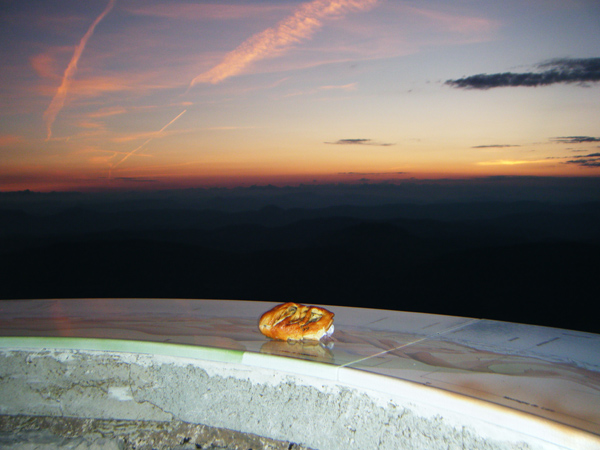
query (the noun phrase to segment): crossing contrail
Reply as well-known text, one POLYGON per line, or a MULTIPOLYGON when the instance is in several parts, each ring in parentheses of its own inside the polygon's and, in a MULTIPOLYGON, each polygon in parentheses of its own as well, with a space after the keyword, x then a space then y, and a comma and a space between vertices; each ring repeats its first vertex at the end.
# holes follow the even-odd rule
POLYGON ((77 70, 77 65, 88 41, 94 33, 95 28, 102 19, 108 14, 115 4, 116 0, 110 0, 106 8, 95 20, 89 28, 78 44, 65 72, 62 79, 62 82, 49 106, 43 115, 47 129, 47 140, 51 138, 52 134, 52 126, 58 114, 64 105, 66 96, 70 87, 71 81, 77 70))
POLYGON ((142 144, 130 152, 125 155, 122 159, 112 166, 109 170, 109 180, 110 178, 110 173, 119 165, 128 159, 128 158, 151 142, 154 139, 160 136, 162 132, 181 117, 188 109, 185 109, 153 135, 153 136, 148 139, 142 144))
POLYGON ((300 6, 292 15, 284 19, 275 26, 252 36, 235 49, 226 55, 222 62, 208 71, 201 74, 193 79, 188 89, 199 83, 210 83, 215 84, 239 73, 251 63, 287 49, 293 44, 308 38, 318 29, 322 27, 322 20, 354 11, 366 10, 374 6, 378 0, 314 0, 300 6))

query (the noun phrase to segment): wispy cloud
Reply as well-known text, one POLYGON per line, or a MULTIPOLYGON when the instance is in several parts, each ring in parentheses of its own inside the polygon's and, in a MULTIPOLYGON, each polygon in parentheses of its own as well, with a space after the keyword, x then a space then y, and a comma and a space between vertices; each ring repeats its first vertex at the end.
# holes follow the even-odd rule
POLYGON ((349 92, 357 90, 358 83, 350 83, 342 85, 326 85, 316 88, 288 93, 283 96, 283 98, 289 98, 293 97, 309 95, 313 95, 325 92, 329 93, 338 92, 349 92))
POLYGON ((565 164, 573 164, 578 165, 584 167, 591 167, 593 168, 600 167, 600 153, 590 153, 592 154, 576 156, 575 155, 574 159, 566 161, 565 164))
POLYGON ((104 124, 100 122, 91 121, 87 120, 81 120, 77 123, 78 127, 90 130, 90 129, 99 130, 104 130, 105 128, 104 124))
POLYGON ((490 145, 480 145, 471 147, 471 148, 480 149, 502 148, 520 147, 519 145, 501 144, 492 144, 490 145))
POLYGON ((108 107, 106 108, 102 108, 94 112, 88 114, 86 117, 95 119, 100 118, 108 117, 116 115, 124 114, 128 111, 122 107, 108 107))
POLYGON ((88 41, 93 34, 96 27, 100 22, 110 11, 114 6, 116 0, 110 0, 104 11, 98 16, 89 28, 78 44, 72 57, 63 75, 62 82, 49 106, 43 116, 46 123, 47 131, 47 139, 50 139, 52 135, 52 126, 58 114, 63 107, 72 79, 76 73, 78 62, 83 52, 88 41))
POLYGON ((396 172, 339 172, 338 175, 362 176, 377 176, 396 175, 400 175, 408 173, 406 172, 398 171, 396 172))
POLYGON ((120 181, 136 183, 151 183, 159 181, 156 179, 145 178, 133 177, 116 177, 113 179, 120 181))
POLYGON ((110 169, 109 174, 110 179, 110 172, 125 161, 134 154, 138 151, 143 148, 156 138, 161 136, 165 130, 182 116, 187 110, 184 110, 180 113, 168 123, 164 126, 158 131, 156 132, 142 144, 130 152, 125 155, 122 159, 113 165, 110 169))
POLYGON ((320 90, 336 90, 349 91, 353 91, 357 89, 357 83, 348 83, 350 84, 340 85, 327 85, 319 87, 320 90))
POLYGON ((465 34, 486 32, 496 27, 496 23, 486 18, 471 16, 463 16, 454 14, 450 14, 435 10, 415 7, 400 3, 399 7, 403 9, 412 16, 420 16, 426 19, 431 24, 443 29, 454 32, 465 34))
POLYGON ((485 161, 477 162, 476 165, 486 166, 507 165, 517 165, 532 164, 546 162, 548 161, 545 159, 540 159, 536 160, 505 160, 485 161))
POLYGON ((563 58, 541 63, 536 66, 540 71, 519 73, 508 72, 492 74, 479 74, 453 80, 447 80, 445 84, 456 88, 484 90, 499 87, 516 87, 520 86, 533 87, 546 86, 559 83, 575 83, 584 86, 588 83, 600 82, 600 58, 575 59, 563 58))
POLYGON ((227 54, 220 64, 194 78, 190 84, 190 88, 200 83, 209 83, 216 84, 230 77, 238 74, 250 64, 256 61, 282 53, 295 44, 311 37, 314 32, 323 26, 321 21, 355 11, 365 10, 374 6, 378 0, 314 0, 300 6, 295 13, 278 23, 275 27, 269 28, 249 38, 234 50, 227 54))
MULTIPOLYGON (((73 154, 86 155, 88 163, 95 165, 100 165, 104 167, 108 164, 109 166, 113 160, 120 155, 126 155, 130 152, 124 152, 112 150, 106 150, 102 148, 95 146, 87 146, 73 153, 73 154)), ((151 155, 141 153, 137 153, 135 157, 143 157, 150 158, 153 156, 151 155)))
MULTIPOLYGON (((153 131, 148 131, 144 132, 141 132, 116 135, 110 138, 110 141, 116 143, 125 143, 142 140, 143 139, 149 140, 153 139, 157 137, 159 132, 153 131)), ((179 134, 191 131, 189 130, 172 130, 168 131, 164 131, 160 132, 160 136, 163 137, 169 136, 175 134, 179 134)))
POLYGON ((51 51, 35 55, 30 58, 30 63, 32 68, 40 77, 44 78, 57 79, 61 79, 60 75, 56 71, 54 66, 56 59, 54 54, 52 54, 56 52, 56 49, 52 49, 51 51))
POLYGON ((325 142, 326 144, 341 145, 360 145, 381 146, 391 146, 395 144, 389 143, 382 143, 374 141, 370 139, 359 138, 357 139, 341 139, 337 141, 331 142, 325 142))
POLYGON ((210 4, 184 3, 170 2, 166 4, 145 4, 134 6, 128 6, 127 11, 133 14, 145 16, 158 17, 167 19, 198 20, 229 20, 246 19, 253 16, 261 16, 272 11, 288 10, 290 8, 286 5, 268 4, 263 3, 243 5, 214 3, 210 4))
POLYGON ((0 135, 0 147, 2 147, 12 145, 19 143, 23 141, 23 137, 16 135, 8 134, 6 135, 0 135))
POLYGON ((213 127, 209 127, 203 128, 204 130, 213 131, 228 131, 239 130, 254 129, 257 127, 251 126, 217 126, 213 127))
POLYGON ((116 76, 96 76, 72 81, 70 92, 74 95, 81 97, 88 98, 97 97, 107 93, 128 92, 143 92, 158 89, 166 89, 175 85, 168 82, 153 83, 147 79, 153 76, 153 73, 126 73, 116 76))
POLYGON ((561 137, 550 138, 552 139, 550 140, 557 143, 570 144, 585 143, 589 143, 600 142, 600 137, 582 136, 565 136, 561 137))

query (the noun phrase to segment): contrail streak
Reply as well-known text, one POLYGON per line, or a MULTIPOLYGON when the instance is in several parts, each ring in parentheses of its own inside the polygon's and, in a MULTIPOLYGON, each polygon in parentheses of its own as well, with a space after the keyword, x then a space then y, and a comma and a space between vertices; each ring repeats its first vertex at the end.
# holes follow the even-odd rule
POLYGON ((115 4, 116 0, 110 0, 106 8, 95 20, 82 38, 77 46, 73 55, 63 76, 62 82, 49 106, 43 116, 46 123, 47 131, 47 140, 51 138, 52 134, 52 126, 59 112, 63 108, 66 96, 70 87, 71 81, 77 70, 77 65, 88 41, 94 32, 95 28, 102 19, 108 14, 115 4))
POLYGON ((314 0, 300 6, 295 13, 278 23, 275 27, 269 28, 249 38, 234 50, 227 54, 222 62, 208 71, 201 74, 192 80, 189 88, 199 83, 210 83, 215 84, 239 73, 251 63, 287 49, 293 44, 308 38, 318 29, 322 26, 321 20, 353 11, 365 10, 374 6, 378 0, 314 0))
POLYGON ((122 159, 111 167, 109 171, 109 180, 111 171, 126 160, 136 152, 144 147, 154 139, 160 136, 162 132, 182 116, 187 110, 187 109, 180 113, 173 119, 169 123, 164 126, 151 137, 142 144, 130 152, 125 155, 122 159))

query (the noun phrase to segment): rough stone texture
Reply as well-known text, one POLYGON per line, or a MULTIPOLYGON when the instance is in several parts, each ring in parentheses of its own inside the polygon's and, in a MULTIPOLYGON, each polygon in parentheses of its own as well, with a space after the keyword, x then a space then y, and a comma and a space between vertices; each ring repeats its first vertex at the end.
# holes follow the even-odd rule
POLYGON ((266 374, 262 383, 247 374, 253 369, 241 368, 234 377, 237 369, 216 370, 218 363, 172 358, 156 358, 146 355, 74 351, 0 351, 0 415, 39 415, 94 419, 162 422, 165 428, 180 422, 230 429, 323 450, 354 448, 366 449, 447 450, 479 449, 484 450, 522 450, 534 448, 524 442, 485 438, 471 427, 451 425, 443 416, 419 415, 408 405, 401 405, 390 401, 384 404, 364 392, 323 380, 304 385, 291 375, 266 374))
POLYGON ((29 414, 32 410, 37 415, 129 419, 135 419, 142 417, 148 420, 170 420, 172 416, 149 403, 138 402, 135 408, 131 408, 131 402, 118 400, 118 393, 131 391, 130 365, 122 361, 116 356, 109 354, 92 355, 82 352, 67 352, 59 353, 47 351, 38 352, 13 352, 9 363, 0 365, 0 413, 17 414, 29 414))
POLYGON ((169 449, 180 450, 197 449, 258 450, 310 450, 305 447, 286 441, 279 441, 245 433, 177 421, 164 422, 134 421, 27 416, 0 416, 0 448, 17 450, 36 449, 61 449, 136 450, 169 449))

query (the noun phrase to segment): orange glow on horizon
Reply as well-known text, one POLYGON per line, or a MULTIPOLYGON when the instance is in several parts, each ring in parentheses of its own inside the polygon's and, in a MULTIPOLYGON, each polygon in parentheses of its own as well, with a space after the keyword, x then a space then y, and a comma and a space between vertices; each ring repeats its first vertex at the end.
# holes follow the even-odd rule
POLYGON ((507 166, 502 165, 494 166, 473 166, 473 170, 466 171, 460 166, 437 171, 423 169, 411 171, 369 170, 351 170, 335 172, 329 172, 321 170, 307 171, 282 170, 278 167, 263 171, 242 169, 218 170, 204 172, 192 170, 131 170, 120 172, 109 179, 105 171, 54 171, 50 173, 43 171, 19 171, 9 175, 5 174, 0 176, 0 192, 9 192, 30 190, 36 192, 69 191, 152 190, 221 187, 230 188, 266 185, 283 186, 312 185, 344 183, 349 184, 372 183, 400 183, 409 181, 460 180, 478 179, 489 177, 582 177, 597 177, 597 170, 589 170, 571 165, 562 165, 560 172, 554 167, 539 167, 533 175, 529 164, 507 166))

